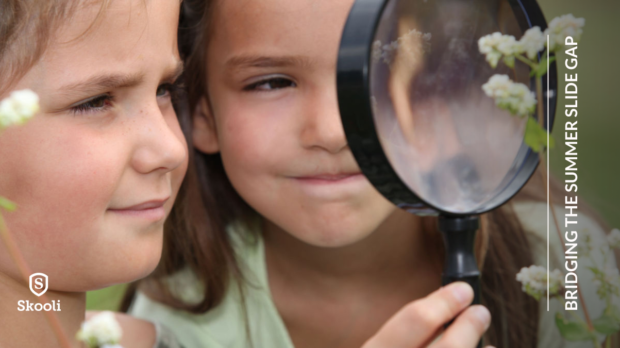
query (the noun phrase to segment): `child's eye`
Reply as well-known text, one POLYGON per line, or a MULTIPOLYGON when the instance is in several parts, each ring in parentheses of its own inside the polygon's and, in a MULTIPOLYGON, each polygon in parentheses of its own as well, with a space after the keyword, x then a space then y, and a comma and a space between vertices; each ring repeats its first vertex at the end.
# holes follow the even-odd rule
POLYGON ((159 97, 164 97, 172 94, 174 86, 173 85, 169 83, 166 83, 159 86, 158 87, 156 92, 156 96, 159 97))
POLYGON ((244 91, 268 91, 275 90, 292 87, 296 87, 296 83, 286 78, 278 77, 259 81, 243 88, 244 91))
POLYGON ((87 113, 92 112, 99 112, 103 111, 112 106, 113 95, 106 94, 104 95, 96 96, 79 104, 75 106, 71 107, 71 111, 75 114, 87 113))
POLYGON ((158 86, 156 93, 157 98, 169 98, 173 104, 177 102, 179 98, 183 91, 183 87, 182 82, 178 81, 173 83, 165 83, 158 86))

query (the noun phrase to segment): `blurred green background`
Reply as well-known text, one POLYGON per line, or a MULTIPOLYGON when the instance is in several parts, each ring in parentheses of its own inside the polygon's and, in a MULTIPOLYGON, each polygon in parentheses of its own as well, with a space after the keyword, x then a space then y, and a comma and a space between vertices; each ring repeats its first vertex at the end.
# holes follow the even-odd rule
MULTIPOLYGON (((620 183, 614 179, 620 171, 620 137, 616 134, 620 129, 620 115, 614 107, 620 99, 615 93, 619 90, 615 85, 620 82, 620 63, 616 61, 620 56, 620 40, 616 40, 620 19, 620 0, 540 0, 539 3, 548 21, 557 16, 569 13, 586 19, 584 34, 577 50, 579 65, 574 72, 578 72, 578 176, 578 196, 595 208, 612 227, 620 227, 620 204, 616 201, 620 196, 620 183)), ((550 151, 551 169, 557 178, 563 181, 564 158, 563 129, 566 118, 564 114, 563 90, 558 94, 558 106, 553 134, 558 145, 550 151)), ((87 293, 87 308, 91 310, 117 310, 126 286, 120 285, 87 293)), ((566 69, 563 63, 563 56, 559 56, 558 73, 558 85, 563 89, 563 79, 566 69)))
MULTIPOLYGON (((620 227, 620 205, 617 201, 620 197, 620 182, 616 180, 620 166, 619 162, 620 138, 617 133, 620 128, 620 115, 614 106, 617 102, 615 94, 618 90, 616 86, 620 79, 620 67, 617 60, 620 55, 617 36, 620 13, 620 1, 604 0, 540 0, 539 2, 548 21, 562 14, 570 13, 586 19, 582 40, 577 47, 578 67, 574 70, 578 75, 578 164, 578 196, 596 209, 611 226, 620 227)), ((565 163, 563 142, 564 138, 564 124, 567 119, 564 115, 564 74, 569 70, 564 67, 564 55, 558 55, 558 85, 561 89, 558 96, 558 106, 553 134, 558 146, 550 151, 551 169, 557 178, 563 181, 565 163)))

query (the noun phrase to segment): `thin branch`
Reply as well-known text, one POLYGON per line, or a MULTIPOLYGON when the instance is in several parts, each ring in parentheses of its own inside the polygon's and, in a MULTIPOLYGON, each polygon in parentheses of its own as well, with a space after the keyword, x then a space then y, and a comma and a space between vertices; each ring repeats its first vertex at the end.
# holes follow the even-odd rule
POLYGON ((531 69, 536 70, 538 66, 538 64, 519 54, 514 54, 515 58, 529 66, 531 69))
MULTIPOLYGON (((0 213, 0 236, 7 248, 11 257, 17 266, 25 282, 29 284, 29 275, 32 273, 6 225, 1 212, 0 213)), ((57 317, 53 312, 47 311, 42 311, 55 334, 60 346, 64 348, 71 348, 70 342, 64 332, 57 317)), ((43 305, 49 303, 50 303, 46 295, 42 295, 36 299, 43 305)))

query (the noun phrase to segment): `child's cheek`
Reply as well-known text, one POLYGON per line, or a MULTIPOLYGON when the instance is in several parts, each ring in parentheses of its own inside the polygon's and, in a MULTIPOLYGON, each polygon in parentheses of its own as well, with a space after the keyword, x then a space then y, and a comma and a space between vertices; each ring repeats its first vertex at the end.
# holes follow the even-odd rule
POLYGON ((247 169, 252 171, 256 174, 264 174, 266 170, 272 173, 280 163, 289 161, 287 153, 298 150, 296 140, 299 127, 295 123, 298 116, 289 103, 280 101, 269 103, 250 102, 246 100, 238 103, 228 103, 229 108, 225 109, 221 119, 224 126, 220 128, 224 133, 221 138, 224 156, 234 157, 236 161, 244 163, 247 169))
MULTIPOLYGON (((252 171, 259 170, 256 166, 267 159, 269 154, 269 150, 265 143, 267 136, 265 126, 257 120, 257 115, 250 114, 243 117, 241 111, 231 110, 227 117, 222 117, 223 126, 219 128, 218 134, 222 155, 226 165, 237 171, 252 171)), ((235 175, 235 173, 229 173, 229 175, 235 175)))
POLYGON ((55 120, 41 116, 14 133, 18 141, 7 159, 2 161, 3 168, 10 168, 7 175, 2 175, 1 194, 18 203, 18 211, 7 214, 7 224, 18 240, 19 245, 33 269, 51 269, 62 270, 64 265, 74 264, 85 259, 81 253, 92 245, 96 245, 102 231, 105 211, 127 162, 112 139, 88 132, 86 127, 65 122, 59 118, 55 120))

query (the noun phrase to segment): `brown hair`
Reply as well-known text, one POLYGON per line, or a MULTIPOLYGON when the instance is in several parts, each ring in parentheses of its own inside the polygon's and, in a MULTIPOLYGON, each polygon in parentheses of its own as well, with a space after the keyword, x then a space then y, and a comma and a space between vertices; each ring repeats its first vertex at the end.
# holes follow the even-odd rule
POLYGON ((66 22, 73 14, 78 5, 100 2, 101 4, 98 14, 89 27, 80 35, 74 39, 78 39, 87 34, 98 22, 111 0, 21 0, 0 0, 0 95, 4 94, 40 60, 48 46, 49 42, 61 24, 66 22))
POLYGON ((0 88, 0 96, 4 93, 39 60, 46 48, 51 34, 59 23, 64 19, 68 11, 66 1, 24 0, 0 0, 0 67, 0 80, 2 84, 0 88))
MULTIPOLYGON (((225 173, 219 154, 208 155, 194 149, 191 153, 188 174, 181 188, 174 208, 166 224, 164 248, 162 261, 154 273, 143 281, 130 284, 121 305, 121 310, 127 311, 138 287, 151 298, 172 307, 194 313, 203 313, 220 304, 226 292, 229 277, 241 277, 225 227, 233 221, 246 221, 256 214, 235 191, 225 173), (191 269, 204 287, 204 297, 201 302, 189 304, 173 296, 166 285, 165 278, 185 267, 191 269)), ((476 248, 482 272, 482 301, 490 309, 493 321, 485 337, 486 343, 502 347, 536 347, 538 338, 539 303, 523 292, 515 277, 522 267, 533 265, 533 255, 525 232, 510 203, 491 212, 482 215, 476 248)), ((212 1, 184 0, 179 31, 180 51, 186 63, 187 105, 189 110, 180 114, 181 123, 191 145, 191 116, 203 95, 209 97, 206 85, 206 51, 210 30, 210 10, 212 1)), ((514 200, 526 200, 543 201, 546 196, 540 194, 543 183, 537 172, 514 200)), ((438 236, 436 217, 423 217, 423 226, 428 235, 438 236)), ((551 188, 551 193, 557 197, 563 196, 560 185, 554 183, 551 188)), ((435 239, 434 243, 443 254, 443 245, 435 239)))

